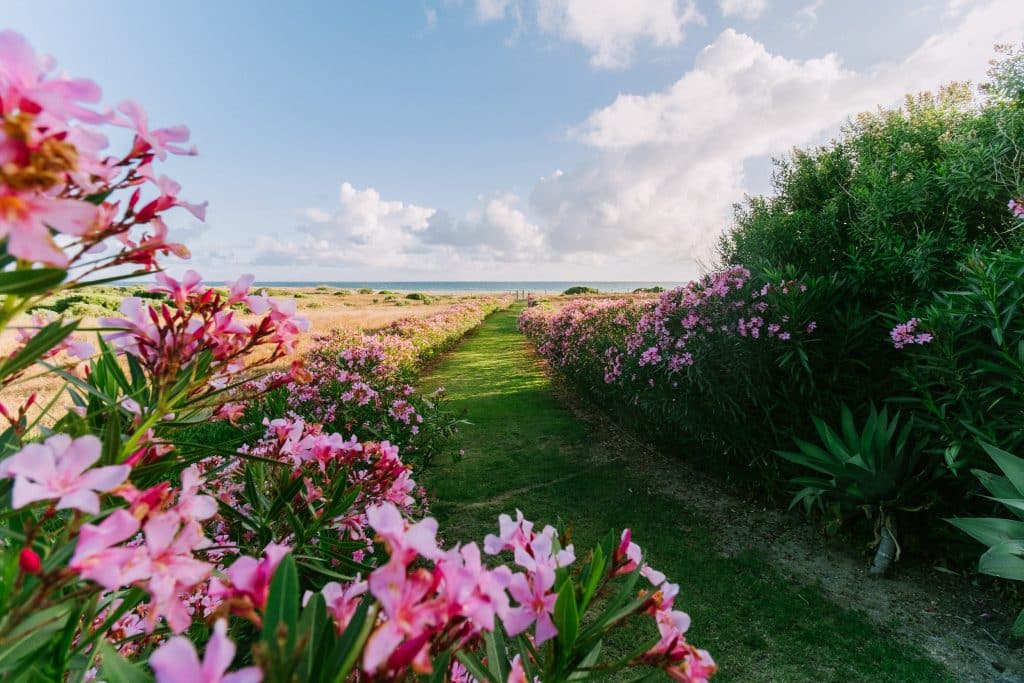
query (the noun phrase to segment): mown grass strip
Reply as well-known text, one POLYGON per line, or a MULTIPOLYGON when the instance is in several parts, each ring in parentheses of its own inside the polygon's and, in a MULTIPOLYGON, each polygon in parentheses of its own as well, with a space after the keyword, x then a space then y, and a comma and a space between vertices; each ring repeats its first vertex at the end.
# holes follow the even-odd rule
MULTIPOLYGON (((478 540, 497 528, 497 514, 518 508, 537 523, 569 522, 577 549, 589 548, 610 528, 633 527, 634 538, 647 552, 651 563, 682 585, 678 604, 694 618, 689 640, 711 651, 720 665, 719 681, 944 681, 952 678, 917 647, 878 630, 856 611, 830 603, 816 588, 789 585, 754 552, 731 558, 720 555, 707 523, 677 500, 652 492, 653 484, 630 460, 629 453, 602 453, 589 431, 556 398, 550 382, 515 325, 519 307, 493 315, 423 379, 422 389, 447 388, 453 409, 464 410, 470 422, 459 435, 467 457, 459 463, 441 463, 420 474, 448 542, 478 540)), ((635 647, 646 634, 627 633, 610 646, 625 652, 635 647)))

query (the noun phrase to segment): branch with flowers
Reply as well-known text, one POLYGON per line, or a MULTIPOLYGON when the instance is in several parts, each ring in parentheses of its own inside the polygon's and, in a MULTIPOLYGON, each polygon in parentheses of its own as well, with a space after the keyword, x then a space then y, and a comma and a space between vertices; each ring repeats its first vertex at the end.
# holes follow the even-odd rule
POLYGON ((716 669, 710 656, 685 641, 690 619, 675 606, 679 587, 647 565, 628 531, 610 536, 579 561, 568 536, 548 525, 538 530, 520 514, 500 517, 498 534, 476 543, 444 548, 405 454, 425 465, 457 422, 440 416, 439 396, 418 397, 411 384, 415 364, 447 348, 502 302, 462 303, 428 319, 399 321, 379 335, 334 333, 308 359, 294 358, 297 341, 307 326, 292 301, 253 291, 251 276, 215 289, 190 270, 179 280, 162 272, 162 257, 188 255, 185 246, 168 242, 164 213, 179 208, 202 219, 205 206, 180 199, 180 185, 155 169, 170 154, 193 154, 185 127, 151 128, 143 109, 131 101, 104 108, 96 84, 55 74, 52 60, 37 55, 22 37, 7 30, 0 39, 0 330, 9 329, 16 317, 63 291, 145 274, 155 275, 157 299, 125 298, 118 317, 101 319, 94 345, 71 336, 83 331, 80 320, 38 317, 18 330, 20 346, 0 362, 0 390, 44 373, 61 378, 72 405, 29 400, 0 410, 7 422, 0 443, 0 680, 207 682, 428 680, 497 682, 587 680, 629 667, 664 672, 678 681, 705 681, 716 669), (601 647, 610 632, 638 619, 647 622, 650 639, 631 653, 607 654, 601 647), (109 154, 105 129, 127 127, 135 135, 127 153, 109 154), (227 442, 206 438, 210 429, 234 431, 227 442))

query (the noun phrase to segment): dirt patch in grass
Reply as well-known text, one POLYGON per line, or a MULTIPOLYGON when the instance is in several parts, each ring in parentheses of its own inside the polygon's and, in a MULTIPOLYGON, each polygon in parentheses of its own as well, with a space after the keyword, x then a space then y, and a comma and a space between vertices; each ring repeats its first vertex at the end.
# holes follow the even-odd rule
POLYGON ((832 602, 864 613, 879 628, 919 645, 927 654, 947 667, 959 681, 1024 682, 1024 647, 1009 640, 1008 630, 1017 610, 963 578, 918 566, 898 566, 892 576, 880 579, 868 575, 868 561, 852 552, 850 548, 828 539, 796 514, 788 514, 723 491, 723 483, 678 458, 670 457, 642 441, 600 409, 584 400, 544 364, 559 398, 602 444, 600 450, 609 453, 630 453, 634 465, 643 470, 651 492, 675 498, 706 519, 714 533, 721 552, 730 557, 753 550, 791 583, 817 586, 832 602))

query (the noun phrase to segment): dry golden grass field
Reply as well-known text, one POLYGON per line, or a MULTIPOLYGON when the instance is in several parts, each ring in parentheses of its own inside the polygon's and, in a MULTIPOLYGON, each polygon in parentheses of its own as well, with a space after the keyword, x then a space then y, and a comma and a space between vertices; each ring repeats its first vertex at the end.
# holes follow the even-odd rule
MULTIPOLYGON (((302 354, 309 350, 313 335, 339 328, 355 328, 367 332, 376 331, 399 319, 409 317, 427 317, 439 312, 456 302, 476 298, 481 295, 445 294, 427 294, 427 301, 406 298, 407 292, 364 293, 324 286, 311 287, 267 288, 269 295, 296 298, 299 312, 310 321, 310 332, 302 336, 298 352, 302 354)), ((74 304, 62 313, 67 317, 81 317, 83 332, 76 333, 75 337, 84 340, 95 340, 97 319, 102 315, 118 316, 113 310, 104 311, 101 305, 114 306, 120 298, 137 293, 143 287, 137 286, 95 288, 95 293, 85 289, 72 296, 79 296, 85 300, 74 304)), ((31 370, 24 378, 0 393, 0 402, 11 408, 19 406, 34 392, 37 397, 37 404, 44 404, 62 389, 63 382, 51 374, 39 377, 31 370)), ((31 315, 23 315, 13 321, 12 325, 0 337, 0 357, 9 353, 17 346, 15 327, 32 325, 31 315)))

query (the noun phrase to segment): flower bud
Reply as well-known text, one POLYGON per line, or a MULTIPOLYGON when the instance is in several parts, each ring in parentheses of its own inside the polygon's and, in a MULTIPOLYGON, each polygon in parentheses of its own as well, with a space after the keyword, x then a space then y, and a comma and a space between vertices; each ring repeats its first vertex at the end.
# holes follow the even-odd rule
POLYGON ((19 554, 19 564, 21 571, 27 574, 39 574, 41 570, 41 558, 35 551, 28 547, 24 547, 19 554))

